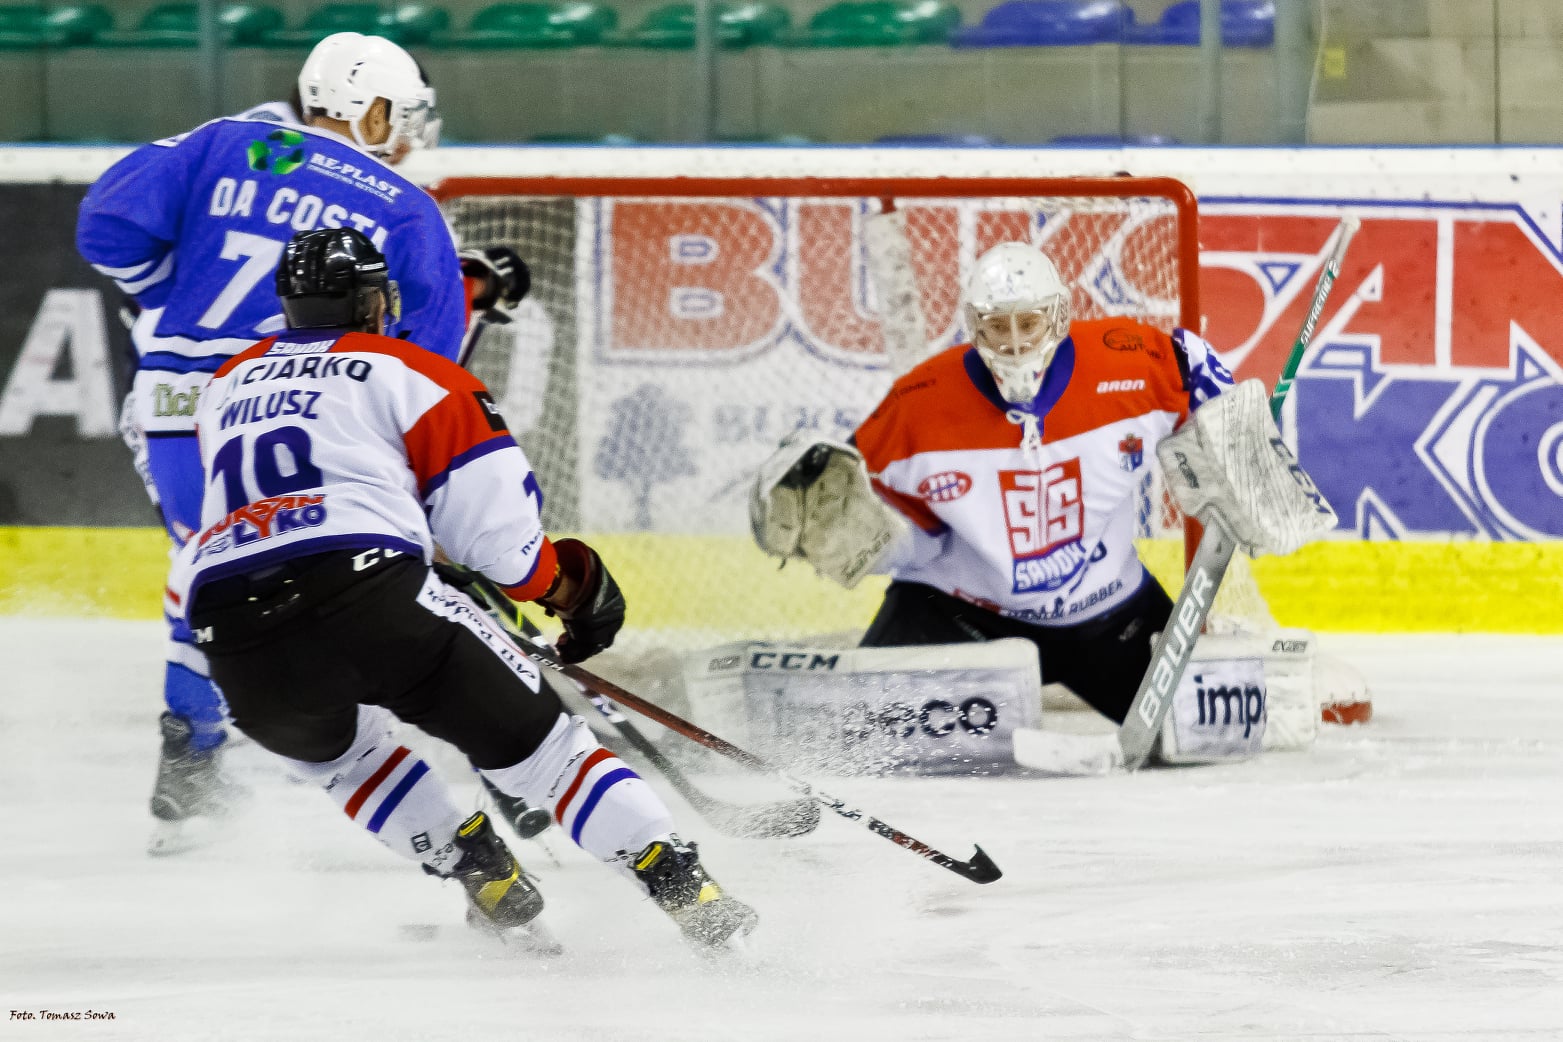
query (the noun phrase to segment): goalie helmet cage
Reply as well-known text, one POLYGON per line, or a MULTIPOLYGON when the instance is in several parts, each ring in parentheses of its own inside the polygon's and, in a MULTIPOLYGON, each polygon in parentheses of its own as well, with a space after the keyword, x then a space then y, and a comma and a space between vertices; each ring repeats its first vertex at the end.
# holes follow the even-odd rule
MULTIPOLYGON (((486 331, 468 364, 492 388, 542 481, 545 523, 551 531, 579 531, 598 542, 635 593, 626 644, 632 649, 702 647, 741 639, 795 639, 862 627, 874 602, 836 589, 795 566, 780 577, 748 540, 747 481, 784 434, 801 425, 844 439, 884 395, 896 371, 963 338, 958 304, 965 274, 977 253, 1001 240, 1025 238, 1049 252, 1071 290, 1074 317, 1127 316, 1161 327, 1201 329, 1197 204, 1186 184, 1166 177, 774 176, 485 176, 445 178, 432 186, 464 246, 512 245, 532 268, 532 293, 513 323, 486 331)), ((1144 470, 1140 535, 1183 540, 1185 560, 1198 538, 1162 491, 1150 453, 1126 445, 1124 466, 1144 470)), ((1276 627, 1245 562, 1238 560, 1222 588, 1212 629, 1255 632, 1276 627)))

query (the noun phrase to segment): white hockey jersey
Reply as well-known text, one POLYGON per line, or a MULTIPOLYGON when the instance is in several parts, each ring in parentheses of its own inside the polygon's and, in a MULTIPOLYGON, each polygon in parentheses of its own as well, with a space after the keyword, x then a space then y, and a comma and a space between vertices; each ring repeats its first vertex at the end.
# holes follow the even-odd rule
POLYGON ((479 570, 523 600, 543 594, 554 573, 555 554, 541 527, 541 488, 483 384, 455 363, 401 340, 361 333, 335 334, 303 329, 260 342, 220 367, 202 398, 197 420, 205 481, 199 533, 186 544, 173 570, 168 593, 173 611, 187 610, 191 593, 206 581, 261 569, 284 559, 342 549, 383 547, 430 559, 436 541, 453 560, 479 570))
POLYGON ((1108 319, 1072 323, 1070 336, 1059 347, 1035 400, 1025 409, 1004 401, 977 351, 964 343, 932 357, 903 375, 854 437, 880 495, 912 522, 912 534, 880 568, 898 580, 925 584, 1012 618, 1043 626, 1075 625, 1115 609, 1149 580, 1132 541, 1147 467, 1153 465, 1155 445, 1197 405, 1233 386, 1232 378, 1208 343, 1183 329, 1170 334, 1128 319, 1108 319))

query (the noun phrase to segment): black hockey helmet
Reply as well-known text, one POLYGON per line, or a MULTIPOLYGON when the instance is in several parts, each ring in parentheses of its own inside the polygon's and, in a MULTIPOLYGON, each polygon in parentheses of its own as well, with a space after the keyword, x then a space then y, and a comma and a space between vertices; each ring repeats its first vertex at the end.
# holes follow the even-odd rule
POLYGON ((389 321, 400 318, 400 296, 396 283, 389 278, 386 259, 366 236, 352 228, 333 228, 301 233, 289 240, 277 272, 276 285, 288 326, 295 329, 330 328, 356 329, 366 327, 374 313, 374 299, 382 296, 389 321))

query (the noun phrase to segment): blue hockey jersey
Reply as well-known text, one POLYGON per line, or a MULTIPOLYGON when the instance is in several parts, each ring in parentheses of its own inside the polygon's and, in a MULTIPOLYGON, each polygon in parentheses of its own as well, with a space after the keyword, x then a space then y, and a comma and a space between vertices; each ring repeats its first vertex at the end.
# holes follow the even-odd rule
POLYGON ((114 165, 91 187, 80 208, 77 247, 87 261, 111 278, 144 309, 132 335, 141 357, 137 383, 149 432, 189 430, 203 383, 227 358, 285 327, 273 280, 286 241, 299 232, 325 227, 353 227, 365 233, 386 255, 391 277, 401 285, 402 318, 388 330, 454 360, 458 357, 466 322, 465 294, 451 232, 432 197, 384 164, 331 132, 252 120, 218 119, 180 137, 145 145, 114 165))

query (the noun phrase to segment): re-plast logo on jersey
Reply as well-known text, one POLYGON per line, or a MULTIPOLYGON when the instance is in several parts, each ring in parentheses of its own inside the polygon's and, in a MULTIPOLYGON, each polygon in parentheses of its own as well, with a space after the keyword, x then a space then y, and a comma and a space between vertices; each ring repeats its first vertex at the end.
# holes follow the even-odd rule
POLYGON ((257 140, 252 141, 247 148, 247 156, 250 169, 259 172, 268 172, 278 176, 285 176, 295 171, 305 163, 305 154, 303 144, 303 135, 296 131, 287 129, 278 129, 257 140))
POLYGON ((1013 593, 1058 590, 1075 577, 1087 563, 1088 555, 1081 543, 1083 528, 1083 501, 1080 463, 1078 457, 1052 465, 1044 471, 1000 471, 1001 495, 1013 559, 1013 593))
POLYGON ((946 471, 931 475, 920 482, 917 488, 917 495, 928 502, 951 502, 964 496, 972 488, 972 480, 969 475, 958 471, 946 471))

